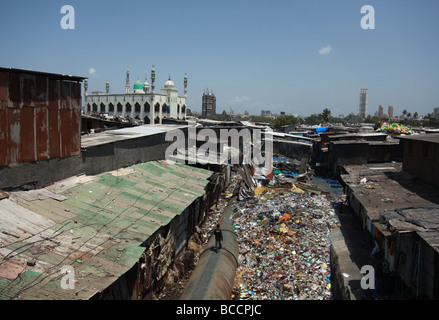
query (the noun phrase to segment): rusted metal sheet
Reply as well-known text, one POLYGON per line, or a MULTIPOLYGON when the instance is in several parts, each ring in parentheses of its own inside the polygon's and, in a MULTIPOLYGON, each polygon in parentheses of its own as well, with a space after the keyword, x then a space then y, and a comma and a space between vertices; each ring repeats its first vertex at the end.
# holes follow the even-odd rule
POLYGON ((0 72, 0 101, 7 101, 8 99, 8 75, 9 74, 0 72))
POLYGON ((59 118, 59 110, 49 109, 49 130, 50 134, 49 145, 49 154, 50 158, 57 158, 61 156, 61 147, 60 149, 61 142, 59 118))
POLYGON ((28 106, 33 106, 35 105, 36 95, 36 75, 32 74, 27 74, 23 73, 25 74, 21 74, 22 88, 21 95, 20 99, 21 98, 23 105, 28 106))
POLYGON ((8 87, 9 93, 9 99, 11 103, 9 105, 10 107, 19 108, 21 104, 21 94, 20 96, 22 85, 20 79, 20 74, 14 73, 9 73, 8 87))
POLYGON ((7 163, 5 164, 20 162, 22 161, 21 156, 21 152, 19 152, 20 146, 20 133, 21 129, 20 122, 20 109, 16 108, 7 108, 7 125, 5 129, 2 128, 2 131, 5 130, 7 135, 6 147, 7 155, 7 163))
POLYGON ((49 99, 48 98, 48 79, 49 78, 39 75, 37 76, 36 77, 36 94, 34 102, 36 107, 38 107, 47 108, 49 99))
POLYGON ((61 146, 61 157, 65 157, 73 155, 76 155, 80 153, 80 113, 78 116, 77 111, 72 110, 68 110, 60 109, 60 124, 61 146))
POLYGON ((18 151, 21 152, 22 161, 36 161, 35 152, 35 116, 33 107, 23 106, 20 111, 20 147, 18 151))
POLYGON ((50 158, 67 157, 80 153, 81 82, 84 78, 23 70, 0 68, 0 166, 25 161, 32 161, 45 160, 50 158))
POLYGON ((79 109, 80 111, 82 103, 81 88, 81 84, 77 82, 71 82, 71 97, 72 109, 76 110, 79 109))
MULTIPOLYGON (((7 155, 8 156, 7 150, 8 142, 7 144, 8 138, 7 131, 2 129, 0 129, 0 167, 5 165, 9 162, 8 161, 7 155)), ((2 107, 0 104, 0 128, 6 128, 7 126, 7 109, 2 107)))
POLYGON ((61 109, 71 109, 71 105, 70 100, 71 102, 70 96, 71 98, 70 89, 70 82, 66 82, 62 81, 64 82, 60 82, 61 86, 61 100, 60 98, 61 105, 61 109))
POLYGON ((71 134, 72 132, 71 114, 71 110, 67 110, 61 109, 60 112, 60 123, 61 145, 61 157, 65 157, 69 155, 70 154, 70 150, 73 146, 71 145, 74 143, 72 138, 73 138, 71 134))
POLYGON ((9 194, 6 192, 2 190, 0 190, 0 200, 4 199, 9 198, 9 194))
POLYGON ((49 109, 54 109, 58 110, 60 108, 59 91, 59 81, 54 79, 49 79, 49 109))
POLYGON ((36 138, 35 136, 36 142, 36 155, 37 159, 42 160, 49 159, 49 146, 50 132, 48 127, 49 125, 49 116, 48 118, 49 110, 45 107, 36 107, 35 110, 35 120, 37 125, 35 130, 36 138))

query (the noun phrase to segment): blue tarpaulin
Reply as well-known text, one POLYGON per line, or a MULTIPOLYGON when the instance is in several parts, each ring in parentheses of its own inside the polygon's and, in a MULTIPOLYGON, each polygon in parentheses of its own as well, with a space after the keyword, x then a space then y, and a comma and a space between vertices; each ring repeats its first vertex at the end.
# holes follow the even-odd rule
POLYGON ((331 129, 330 125, 329 127, 322 127, 316 128, 316 133, 326 132, 330 127, 331 129))

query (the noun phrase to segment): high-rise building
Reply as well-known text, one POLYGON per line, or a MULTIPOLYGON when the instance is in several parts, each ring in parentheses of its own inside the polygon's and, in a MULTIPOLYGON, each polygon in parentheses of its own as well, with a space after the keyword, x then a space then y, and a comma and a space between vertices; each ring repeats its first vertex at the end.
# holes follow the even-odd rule
POLYGON ((208 116, 215 115, 216 113, 216 98, 212 90, 206 89, 203 94, 202 99, 202 118, 207 118, 208 116))
POLYGON ((383 109, 382 105, 379 105, 378 110, 378 117, 381 117, 379 118, 383 117, 383 109))
POLYGON ((394 111, 393 106, 390 106, 389 104, 388 109, 388 114, 389 118, 393 118, 394 111))
POLYGON ((359 116, 364 118, 368 116, 368 89, 361 89, 360 92, 359 112, 359 116))

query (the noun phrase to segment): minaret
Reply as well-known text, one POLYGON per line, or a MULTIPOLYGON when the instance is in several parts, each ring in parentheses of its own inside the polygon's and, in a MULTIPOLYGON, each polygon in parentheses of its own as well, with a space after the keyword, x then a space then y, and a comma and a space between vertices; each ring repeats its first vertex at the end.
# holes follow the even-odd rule
POLYGON ((147 93, 148 93, 149 89, 149 85, 147 81, 147 75, 145 72, 145 81, 143 87, 144 92, 147 93))
POLYGON ((106 84, 106 92, 108 95, 109 91, 109 81, 107 81, 106 84))
POLYGON ((127 67, 126 76, 126 80, 125 93, 130 93, 130 89, 129 76, 130 72, 129 71, 129 67, 127 67))
POLYGON ((151 75, 151 93, 155 93, 155 71, 154 66, 152 66, 151 75))
POLYGON ((84 93, 86 97, 88 94, 88 79, 85 79, 84 84, 84 91, 85 91, 84 93))
POLYGON ((188 85, 187 80, 187 75, 185 72, 184 81, 184 96, 187 97, 187 83, 188 85))

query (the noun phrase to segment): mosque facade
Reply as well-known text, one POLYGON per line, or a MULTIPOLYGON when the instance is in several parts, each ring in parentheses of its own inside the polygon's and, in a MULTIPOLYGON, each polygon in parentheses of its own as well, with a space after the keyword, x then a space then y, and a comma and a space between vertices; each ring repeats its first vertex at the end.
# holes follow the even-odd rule
POLYGON ((147 76, 145 73, 145 82, 143 83, 138 80, 134 83, 132 91, 130 84, 130 72, 128 68, 126 72, 125 89, 125 93, 115 94, 110 92, 110 86, 107 80, 105 92, 96 92, 88 93, 88 81, 84 80, 84 113, 89 115, 102 114, 107 114, 111 116, 121 116, 127 118, 142 120, 144 124, 161 124, 165 118, 182 119, 186 119, 187 91, 187 75, 184 76, 184 96, 179 96, 178 91, 170 75, 163 88, 160 89, 160 93, 156 92, 155 83, 156 78, 154 65, 151 71, 151 88, 147 80, 147 76))

